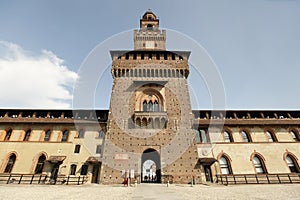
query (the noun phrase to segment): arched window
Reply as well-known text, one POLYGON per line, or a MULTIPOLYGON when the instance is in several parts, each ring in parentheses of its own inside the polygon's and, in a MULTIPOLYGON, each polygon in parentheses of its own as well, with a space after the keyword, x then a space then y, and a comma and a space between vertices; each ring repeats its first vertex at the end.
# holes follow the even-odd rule
POLYGON ((44 166, 46 158, 45 155, 41 155, 38 160, 35 170, 35 174, 41 174, 43 171, 44 166))
POLYGON ((77 166, 76 164, 72 164, 70 167, 70 175, 75 175, 76 174, 76 170, 77 166))
POLYGON ((144 129, 147 125, 147 119, 145 118, 143 118, 141 124, 141 125, 144 129))
POLYGON ((149 106, 148 111, 152 112, 153 110, 153 104, 151 100, 149 103, 149 106))
POLYGON ((259 174, 263 174, 267 173, 267 171, 263 161, 260 157, 261 156, 256 155, 253 157, 253 161, 252 159, 255 169, 256 173, 259 174))
POLYGON ((224 156, 222 156, 219 161, 220 165, 221 173, 224 174, 232 174, 232 172, 228 159, 224 156))
POLYGON ((16 160, 16 155, 15 154, 11 154, 11 155, 8 160, 7 164, 5 168, 4 173, 11 173, 16 160))
POLYGON ((200 143, 209 143, 210 142, 209 133, 208 135, 208 130, 206 129, 200 129, 198 132, 200 140, 200 143))
POLYGON ((147 105, 148 107, 146 99, 143 103, 143 111, 146 112, 147 110, 147 105))
POLYGON ((137 127, 141 127, 141 120, 142 119, 138 118, 137 117, 136 122, 137 127))
POLYGON ((246 131, 242 130, 241 134, 243 139, 243 142, 251 142, 251 140, 250 136, 246 131))
POLYGON ((231 133, 227 132, 229 131, 224 131, 223 133, 224 141, 227 142, 233 142, 232 136, 231 133))
POLYGON ((61 142, 62 141, 63 142, 67 142, 68 140, 69 135, 69 131, 67 130, 63 131, 61 142))
POLYGON ((78 138, 84 138, 85 131, 82 129, 80 129, 78 133, 78 138))
MULTIPOLYGON (((147 27, 148 30, 152 30, 153 29, 153 25, 152 24, 148 24, 147 27)), ((150 18, 151 21, 151 18, 152 17, 148 17, 148 20, 150 18)))
POLYGON ((277 140, 275 136, 272 132, 267 130, 266 132, 266 136, 267 136, 269 142, 276 142, 277 140))
POLYGON ((299 141, 300 139, 299 140, 299 135, 296 131, 292 130, 291 129, 290 134, 292 137, 294 141, 299 141))
POLYGON ((158 112, 159 111, 158 102, 156 100, 154 103, 154 112, 158 112))
POLYGON ((104 138, 105 136, 105 134, 103 130, 100 130, 99 133, 99 138, 104 138))
POLYGON ((4 141, 9 141, 12 134, 12 129, 8 129, 10 130, 6 131, 6 135, 5 136, 4 141))
POLYGON ((286 162, 292 174, 293 173, 299 173, 300 169, 299 171, 299 167, 298 164, 296 160, 293 156, 289 155, 287 155, 286 158, 286 162))
POLYGON ((44 141, 49 141, 51 136, 51 130, 48 130, 45 132, 44 141))

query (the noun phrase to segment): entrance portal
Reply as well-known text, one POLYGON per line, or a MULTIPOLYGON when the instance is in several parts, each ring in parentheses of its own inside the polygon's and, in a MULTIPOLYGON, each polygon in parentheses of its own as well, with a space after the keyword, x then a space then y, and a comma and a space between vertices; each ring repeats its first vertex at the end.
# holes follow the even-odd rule
POLYGON ((146 183, 161 183, 161 167, 160 156, 158 152, 154 149, 150 148, 150 149, 145 150, 142 155, 142 161, 141 178, 141 182, 146 183))

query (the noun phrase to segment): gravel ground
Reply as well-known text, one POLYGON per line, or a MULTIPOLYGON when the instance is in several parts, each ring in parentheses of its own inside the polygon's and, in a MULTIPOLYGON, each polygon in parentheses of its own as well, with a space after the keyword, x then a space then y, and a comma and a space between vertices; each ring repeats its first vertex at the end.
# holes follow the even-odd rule
POLYGON ((140 184, 136 187, 123 187, 119 185, 112 186, 100 185, 93 185, 68 186, 64 185, 0 185, 0 199, 62 199, 87 199, 91 200, 95 199, 114 200, 112 199, 120 200, 118 199, 125 200, 127 199, 132 200, 150 200, 161 199, 165 200, 169 199, 173 200, 192 199, 271 199, 300 199, 300 184, 272 185, 238 185, 232 186, 212 185, 208 186, 202 185, 197 185, 192 187, 188 185, 171 185, 168 187, 163 184, 140 184))

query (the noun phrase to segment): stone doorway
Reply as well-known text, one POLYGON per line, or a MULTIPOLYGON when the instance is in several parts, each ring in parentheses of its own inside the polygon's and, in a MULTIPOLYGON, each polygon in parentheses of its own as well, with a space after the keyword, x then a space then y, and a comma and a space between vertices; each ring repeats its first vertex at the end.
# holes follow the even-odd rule
POLYGON ((161 165, 160 156, 158 152, 154 149, 150 148, 146 150, 145 150, 142 155, 142 161, 141 178, 141 182, 144 183, 161 183, 161 165))

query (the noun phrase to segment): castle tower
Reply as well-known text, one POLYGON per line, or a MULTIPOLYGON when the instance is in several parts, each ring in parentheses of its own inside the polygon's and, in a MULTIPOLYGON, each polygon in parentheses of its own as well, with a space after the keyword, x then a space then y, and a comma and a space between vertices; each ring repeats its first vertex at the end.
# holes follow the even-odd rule
POLYGON ((197 149, 194 138, 195 133, 192 128, 193 119, 190 102, 187 81, 189 73, 188 60, 190 52, 184 51, 178 51, 174 52, 166 50, 166 32, 159 29, 159 21, 154 13, 150 10, 145 13, 140 21, 140 29, 134 31, 134 51, 111 51, 113 84, 108 121, 108 130, 105 139, 102 159, 102 166, 100 178, 102 183, 122 183, 124 176, 132 177, 142 182, 163 182, 188 183, 193 178, 197 178, 200 173, 197 149))

